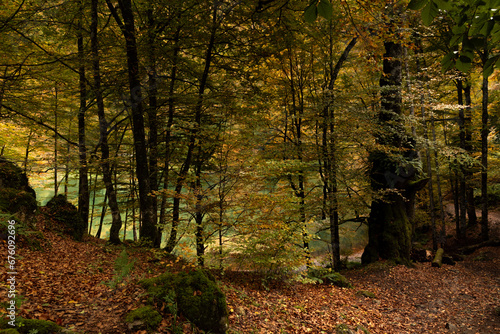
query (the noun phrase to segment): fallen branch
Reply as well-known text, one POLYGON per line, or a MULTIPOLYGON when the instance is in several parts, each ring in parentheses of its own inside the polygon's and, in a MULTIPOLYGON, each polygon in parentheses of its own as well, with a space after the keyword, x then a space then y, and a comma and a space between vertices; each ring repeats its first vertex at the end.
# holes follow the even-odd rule
POLYGON ((459 249, 460 253, 465 254, 467 255, 472 253, 478 249, 485 247, 496 247, 500 246, 500 240, 488 240, 482 242, 478 244, 463 247, 459 249))

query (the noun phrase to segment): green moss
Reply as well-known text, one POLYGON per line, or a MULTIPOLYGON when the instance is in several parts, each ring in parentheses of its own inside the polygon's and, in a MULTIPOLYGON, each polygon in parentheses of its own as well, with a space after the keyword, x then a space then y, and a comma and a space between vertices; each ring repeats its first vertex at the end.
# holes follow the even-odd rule
MULTIPOLYGON (((63 328, 50 321, 29 319, 25 319, 21 317, 17 317, 15 321, 17 331, 22 334, 27 334, 31 331, 37 330, 36 334, 52 334, 60 332, 63 328)), ((8 320, 3 317, 0 321, 0 328, 5 329, 12 329, 12 326, 8 324, 8 320)))
POLYGON ((138 321, 142 323, 148 330, 152 330, 158 327, 158 326, 162 320, 162 317, 159 312, 154 309, 153 307, 149 306, 145 306, 132 311, 126 315, 125 321, 131 323, 138 321))
POLYGON ((21 334, 15 329, 12 328, 8 329, 0 330, 0 334, 21 334))
POLYGON ((332 284, 341 287, 352 288, 351 284, 344 276, 337 272, 334 272, 331 268, 317 267, 313 267, 308 269, 308 277, 314 280, 316 280, 320 283, 332 284))
POLYGON ((348 325, 344 324, 338 324, 335 329, 335 333, 338 334, 348 334, 352 333, 348 325))
POLYGON ((142 281, 141 283, 147 290, 152 302, 171 303, 173 298, 175 299, 176 307, 171 309, 175 309, 196 325, 203 330, 215 333, 225 333, 228 326, 228 313, 225 297, 217 285, 213 276, 208 272, 201 270, 197 270, 187 273, 182 273, 176 274, 166 273, 154 278, 142 281))
POLYGON ((65 233, 72 235, 73 238, 78 241, 81 241, 85 232, 85 226, 83 221, 78 212, 78 210, 73 204, 69 203, 64 195, 61 194, 54 197, 48 202, 46 206, 49 210, 48 209, 48 214, 59 223, 63 226, 65 233))
POLYGON ((369 291, 364 290, 360 290, 359 292, 358 290, 356 294, 362 296, 370 298, 377 298, 375 294, 369 291))

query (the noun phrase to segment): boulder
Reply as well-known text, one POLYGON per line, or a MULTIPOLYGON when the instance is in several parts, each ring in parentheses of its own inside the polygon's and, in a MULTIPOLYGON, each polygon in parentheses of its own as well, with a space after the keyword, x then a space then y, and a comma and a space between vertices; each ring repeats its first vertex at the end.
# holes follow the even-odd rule
POLYGON ((57 224, 59 228, 61 228, 62 232, 71 235, 75 240, 80 241, 82 240, 85 233, 86 232, 84 223, 81 217, 78 212, 78 209, 74 205, 70 203, 64 195, 60 194, 51 199, 46 205, 46 214, 52 218, 57 224))
POLYGON ((142 281, 141 284, 147 289, 151 303, 156 303, 168 301, 175 303, 175 307, 170 306, 165 309, 176 310, 178 314, 182 315, 202 330, 213 333, 226 333, 228 326, 228 313, 226 301, 224 295, 217 285, 214 277, 209 272, 199 269, 188 272, 182 272, 177 274, 165 273, 157 277, 142 281))
POLYGON ((36 195, 35 191, 29 186, 28 178, 22 169, 12 162, 0 156, 0 212, 14 215, 16 219, 18 219, 26 223, 31 223, 37 208, 36 195))

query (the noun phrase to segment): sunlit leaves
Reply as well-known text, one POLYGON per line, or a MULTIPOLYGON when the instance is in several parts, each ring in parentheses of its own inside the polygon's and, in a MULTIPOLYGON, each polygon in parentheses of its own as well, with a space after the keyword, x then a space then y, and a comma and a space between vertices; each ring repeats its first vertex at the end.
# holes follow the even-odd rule
POLYGON ((421 14, 422 22, 427 26, 431 25, 436 17, 446 15, 455 23, 451 27, 451 36, 448 42, 449 46, 456 51, 452 53, 448 53, 442 60, 443 69, 447 70, 454 67, 463 72, 468 72, 472 66, 476 53, 480 55, 483 67, 483 75, 487 77, 492 74, 498 61, 498 55, 488 59, 489 50, 500 40, 500 15, 497 14, 500 7, 500 0, 494 0, 479 1, 471 0, 457 1, 443 0, 411 0, 407 9, 417 10, 421 10, 421 14))

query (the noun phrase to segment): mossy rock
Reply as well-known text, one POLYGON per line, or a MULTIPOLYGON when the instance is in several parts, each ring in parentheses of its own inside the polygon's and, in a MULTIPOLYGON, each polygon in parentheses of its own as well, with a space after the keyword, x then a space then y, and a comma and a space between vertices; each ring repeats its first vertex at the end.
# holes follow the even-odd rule
POLYGON ((372 292, 364 290, 360 290, 356 292, 357 295, 365 297, 374 299, 377 298, 375 294, 372 292))
POLYGON ((64 233, 71 235, 75 240, 80 241, 82 240, 85 232, 85 226, 83 221, 81 217, 78 212, 78 210, 73 204, 69 203, 64 195, 60 194, 51 199, 46 205, 47 210, 48 208, 47 214, 52 217, 55 221, 61 225, 64 233))
POLYGON ((338 324, 335 328, 335 334, 355 334, 355 332, 349 328, 349 326, 345 324, 338 324))
POLYGON ((16 329, 12 328, 8 329, 0 330, 0 334, 20 334, 16 329))
POLYGON ((228 328, 228 313, 226 301, 224 295, 217 285, 214 277, 209 273, 203 270, 195 270, 188 273, 183 273, 176 274, 166 273, 154 278, 142 281, 142 285, 148 290, 152 302, 168 302, 172 299, 177 304, 175 308, 169 307, 169 309, 175 309, 202 330, 214 333, 225 333, 228 328))
POLYGON ((125 321, 129 323, 129 329, 134 329, 146 328, 149 330, 153 330, 158 327, 158 326, 162 320, 162 315, 151 306, 145 306, 132 311, 126 315, 125 321))
POLYGON ((21 168, 19 168, 16 164, 1 157, 0 158, 0 212, 12 214, 18 219, 29 223, 33 218, 37 208, 36 195, 35 191, 29 186, 28 178, 21 168))
MULTIPOLYGON (((21 334, 27 334, 31 331, 36 331, 37 334, 52 334, 60 332, 62 328, 53 322, 44 320, 26 319, 21 317, 17 317, 15 321, 16 327, 15 329, 21 334)), ((0 319, 0 329, 12 329, 12 326, 7 322, 11 321, 4 318, 0 319)))
POLYGON ((26 175, 23 170, 14 163, 0 156, 0 188, 12 188, 29 192, 36 198, 36 193, 29 185, 28 179, 26 175))
POLYGON ((314 279, 318 280, 322 283, 328 284, 332 284, 339 287, 352 288, 352 284, 344 276, 337 272, 335 272, 329 268, 316 267, 318 268, 310 268, 308 271, 308 277, 314 279))

